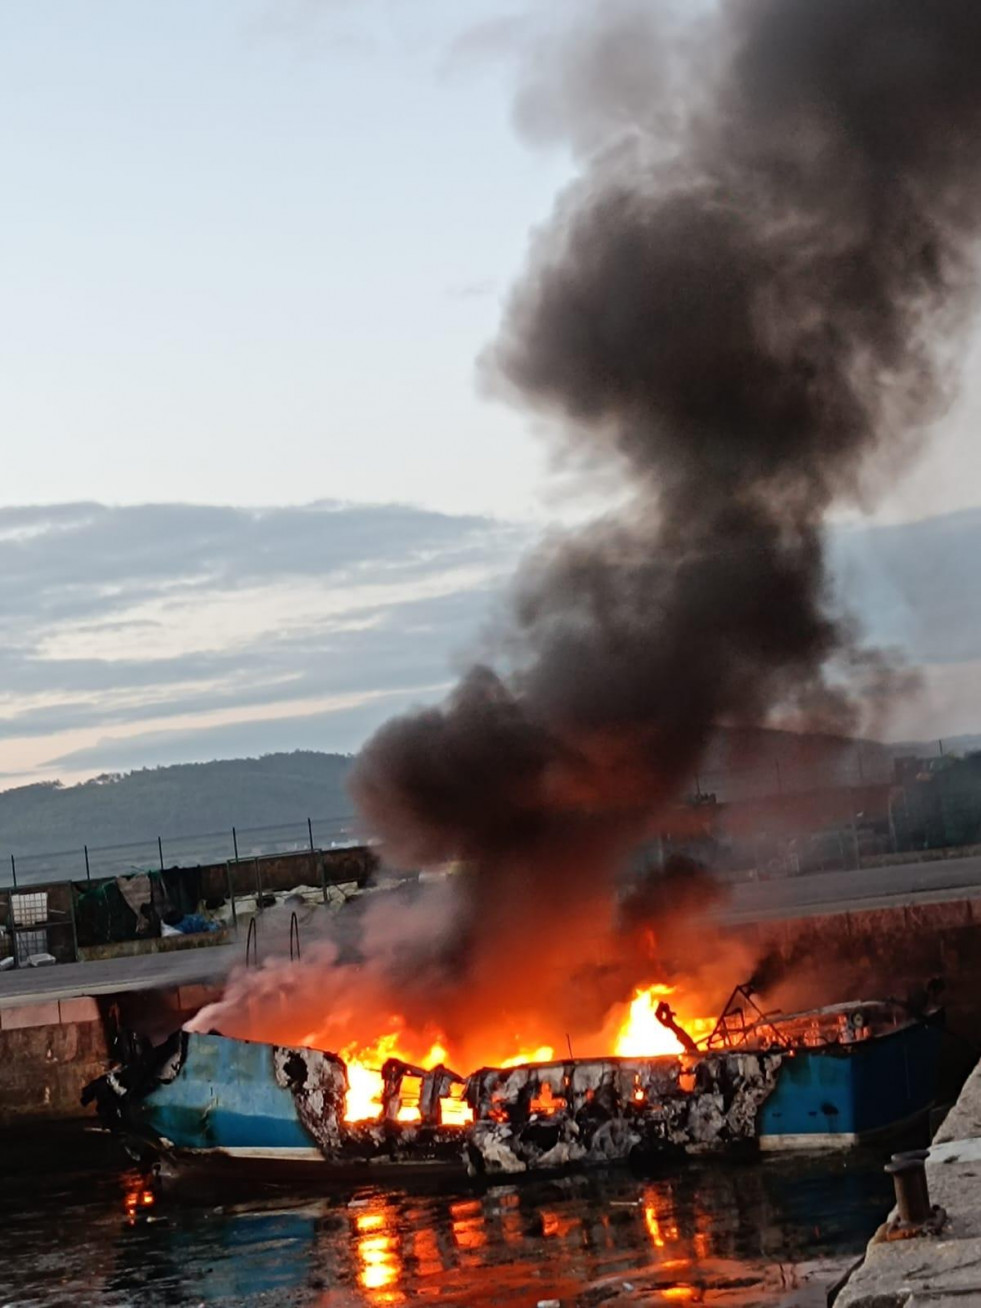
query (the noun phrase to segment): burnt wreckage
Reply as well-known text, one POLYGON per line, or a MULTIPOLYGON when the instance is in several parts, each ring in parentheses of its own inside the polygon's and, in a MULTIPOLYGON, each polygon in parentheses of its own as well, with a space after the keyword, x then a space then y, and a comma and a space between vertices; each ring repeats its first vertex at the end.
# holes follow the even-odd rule
POLYGON ((880 1134, 926 1113, 933 1099, 936 1064, 943 1024, 942 1009, 915 1010, 895 1000, 851 1002, 789 1015, 761 1012, 747 987, 738 987, 702 1048, 679 1027, 665 1004, 657 1011, 661 1022, 677 1033, 683 1052, 661 1057, 574 1059, 481 1069, 465 1077, 442 1065, 429 1070, 392 1058, 381 1068, 381 1108, 371 1121, 347 1121, 348 1068, 336 1054, 181 1031, 156 1048, 139 1044, 126 1061, 86 1087, 82 1103, 95 1102, 104 1122, 123 1136, 134 1154, 181 1162, 326 1167, 333 1172, 464 1164, 470 1175, 516 1174, 641 1159, 673 1152, 702 1152, 756 1140, 763 1149, 843 1147, 880 1134))
POLYGON ((575 1060, 478 1071, 468 1081, 468 1097, 476 1117, 466 1137, 465 1156, 470 1173, 510 1172, 622 1161, 632 1156, 718 1148, 755 1137, 758 1109, 774 1088, 783 1052, 725 1051, 672 1058, 575 1060))
MULTIPOLYGON (((104 1122, 125 1137, 133 1152, 180 1159, 213 1155, 256 1162, 326 1163, 340 1170, 361 1165, 463 1164, 471 1175, 548 1170, 621 1161, 637 1156, 718 1148, 756 1137, 759 1108, 773 1090, 785 1052, 779 1048, 699 1050, 685 1033, 686 1053, 664 1057, 576 1059, 481 1069, 465 1077, 444 1066, 426 1069, 392 1058, 381 1068, 381 1110, 373 1120, 350 1122, 344 1117, 349 1074, 343 1060, 331 1053, 307 1048, 291 1048, 181 1031, 157 1048, 135 1047, 128 1061, 87 1086, 82 1101, 95 1103, 104 1122)), ((661 1020, 673 1027, 673 1015, 666 1009, 661 1020)))
POLYGON ((179 1032, 159 1049, 147 1049, 126 1067, 114 1069, 85 1088, 83 1103, 95 1102, 103 1122, 124 1137, 134 1153, 168 1156, 175 1160, 210 1153, 254 1161, 325 1162, 343 1170, 346 1165, 461 1163, 471 1175, 520 1172, 624 1161, 632 1156, 717 1148, 755 1137, 758 1109, 773 1089, 783 1056, 781 1051, 730 1051, 645 1059, 588 1059, 483 1069, 465 1078, 443 1066, 427 1070, 391 1058, 383 1067, 382 1111, 374 1121, 348 1122, 344 1117, 348 1075, 343 1061, 330 1053, 179 1032))

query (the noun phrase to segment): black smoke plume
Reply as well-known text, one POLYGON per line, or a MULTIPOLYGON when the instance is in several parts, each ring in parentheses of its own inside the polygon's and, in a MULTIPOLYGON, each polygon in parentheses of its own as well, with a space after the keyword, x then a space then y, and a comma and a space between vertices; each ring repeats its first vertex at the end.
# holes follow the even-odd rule
MULTIPOLYGON (((353 790, 370 826, 404 859, 426 863, 460 857, 473 864, 474 937, 523 949, 579 891, 603 883, 650 816, 688 777, 714 725, 780 720, 849 726, 877 667, 832 612, 822 546, 822 521, 835 502, 868 502, 878 477, 901 464, 947 404, 953 353, 976 297, 975 245, 981 217, 981 5, 976 0, 728 0, 715 13, 667 37, 651 6, 603 6, 601 20, 579 30, 545 80, 548 131, 568 130, 584 166, 540 234, 486 363, 501 389, 558 422, 571 448, 627 470, 631 499, 617 515, 540 552, 517 579, 505 670, 472 669, 443 706, 391 721, 365 746, 353 790)), ((524 96, 525 117, 544 92, 537 85, 524 96)))

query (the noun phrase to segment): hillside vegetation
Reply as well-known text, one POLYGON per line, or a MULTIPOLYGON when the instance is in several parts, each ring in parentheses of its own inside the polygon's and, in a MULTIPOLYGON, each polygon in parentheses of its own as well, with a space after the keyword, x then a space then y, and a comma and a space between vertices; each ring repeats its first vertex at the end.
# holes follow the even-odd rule
MULTIPOLYGON (((353 818, 353 808, 345 786, 354 756, 297 750, 251 758, 173 765, 103 776, 71 787, 52 782, 0 791, 0 857, 113 845, 206 834, 290 824, 302 829, 312 817, 317 841, 329 841, 324 820, 353 818)), ((909 753, 936 754, 936 741, 887 746, 838 737, 744 728, 716 731, 691 786, 717 792, 720 800, 892 779, 892 756, 909 753)), ((981 744, 981 737, 964 736, 944 742, 950 752, 964 752, 981 744)))
POLYGON ((301 751, 246 759, 225 760, 144 769, 123 775, 104 776, 69 787, 56 782, 26 786, 0 792, 0 849, 19 854, 113 844, 163 837, 283 824, 351 815, 352 807, 344 785, 353 758, 343 755, 301 751))

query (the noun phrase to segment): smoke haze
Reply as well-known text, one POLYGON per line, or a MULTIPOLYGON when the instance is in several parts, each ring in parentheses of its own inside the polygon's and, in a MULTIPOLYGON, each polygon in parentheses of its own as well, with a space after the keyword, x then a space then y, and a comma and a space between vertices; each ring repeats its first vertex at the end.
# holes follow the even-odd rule
POLYGON ((505 1028, 529 1039, 600 1028, 609 1005, 668 973, 717 1000, 741 964, 693 926, 709 898, 691 870, 613 910, 615 877, 626 857, 691 774, 713 726, 781 721, 847 730, 888 697, 894 669, 855 642, 850 624, 830 609, 822 524, 833 504, 867 501, 888 476, 901 468, 947 403, 961 333, 976 297, 975 247, 981 213, 981 7, 973 0, 734 0, 686 25, 646 4, 607 5, 532 64, 515 110, 522 129, 539 137, 566 135, 582 168, 541 232, 482 368, 498 391, 548 417, 577 456, 625 469, 631 494, 618 514, 541 549, 518 576, 499 668, 473 667, 443 706, 391 721, 366 745, 354 775, 353 794, 392 858, 418 865, 463 859, 468 869, 453 881, 453 930, 429 932, 417 911, 404 934, 381 906, 384 948, 363 947, 361 976, 335 963, 303 972, 313 1005, 355 994, 361 1021, 396 1008, 415 1029, 433 1018, 467 1056, 479 1057, 480 1034, 505 1028))
POLYGON ((736 0, 687 27, 650 5, 609 5, 569 35, 519 94, 517 118, 534 135, 566 134, 584 165, 534 246, 484 368, 501 391, 556 421, 571 448, 627 468, 632 498, 620 514, 540 551, 517 580, 503 674, 475 667, 443 707, 391 722, 365 748, 353 788, 365 815, 398 856, 425 863, 460 856, 475 864, 478 902, 517 890, 533 902, 549 887, 569 890, 569 850, 593 838, 588 877, 611 870, 650 814, 689 774, 714 723, 775 720, 848 730, 889 693, 889 665, 855 645, 849 625, 830 611, 822 544, 822 521, 834 502, 867 499, 883 476, 901 466, 948 401, 951 347, 975 299, 974 245, 980 213, 981 90, 974 63, 981 44, 981 10, 969 0, 736 0))

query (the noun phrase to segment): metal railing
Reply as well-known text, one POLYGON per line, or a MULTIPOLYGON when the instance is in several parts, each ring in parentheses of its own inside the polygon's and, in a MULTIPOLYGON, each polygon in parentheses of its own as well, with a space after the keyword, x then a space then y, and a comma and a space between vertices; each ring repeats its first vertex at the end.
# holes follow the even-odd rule
POLYGON ((0 863, 0 889, 122 876, 137 872, 176 867, 190 867, 312 850, 350 847, 361 843, 351 816, 308 818, 299 822, 264 826, 235 826, 224 831, 149 837, 145 840, 109 845, 91 845, 84 842, 70 849, 44 853, 10 853, 0 863))
MULTIPOLYGON (((365 886, 378 868, 377 858, 369 847, 353 843, 335 844, 328 848, 300 848, 188 866, 138 870, 135 880, 144 894, 136 907, 120 889, 134 878, 105 877, 0 888, 0 961, 11 959, 16 967, 30 963, 31 955, 51 953, 57 962, 73 962, 90 950, 137 941, 152 945, 172 912, 224 923, 227 932, 213 941, 219 943, 237 933, 243 912, 248 920, 246 958, 256 960, 258 924, 265 911, 299 890, 307 904, 349 898, 349 885, 365 886), (228 905, 223 919, 210 914, 228 905), (183 905, 185 895, 193 901, 192 910, 183 905)), ((300 957, 299 916, 291 913, 289 942, 291 959, 300 957)), ((187 933, 200 938, 205 928, 197 923, 188 923, 187 933)))

